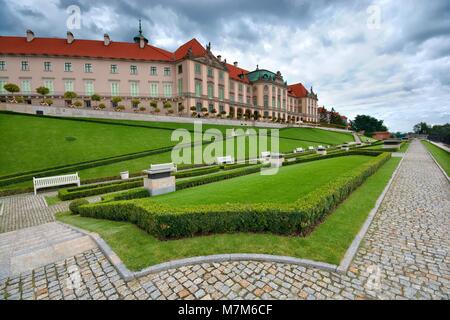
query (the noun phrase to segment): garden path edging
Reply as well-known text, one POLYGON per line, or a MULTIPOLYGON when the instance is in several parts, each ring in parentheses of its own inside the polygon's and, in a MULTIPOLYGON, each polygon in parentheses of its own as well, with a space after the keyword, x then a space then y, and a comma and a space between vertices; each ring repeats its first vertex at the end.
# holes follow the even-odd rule
POLYGON ((122 278, 127 281, 147 275, 185 266, 196 264, 209 263, 217 263, 229 261, 253 261, 289 264, 311 267, 333 272, 337 272, 338 266, 331 264, 323 262, 285 256, 281 256, 264 254, 249 254, 245 253, 229 254, 221 254, 186 258, 169 261, 154 265, 135 272, 129 270, 121 260, 120 258, 100 236, 96 233, 90 232, 59 221, 56 222, 87 235, 96 243, 101 251, 116 269, 122 278))
POLYGON ((369 214, 360 230, 352 242, 350 246, 347 250, 337 269, 338 272, 345 273, 349 268, 351 263, 359 248, 361 243, 365 236, 387 193, 395 178, 396 177, 404 159, 402 156, 401 159, 397 167, 393 173, 391 177, 380 196, 378 198, 375 204, 374 208, 372 208, 369 214))

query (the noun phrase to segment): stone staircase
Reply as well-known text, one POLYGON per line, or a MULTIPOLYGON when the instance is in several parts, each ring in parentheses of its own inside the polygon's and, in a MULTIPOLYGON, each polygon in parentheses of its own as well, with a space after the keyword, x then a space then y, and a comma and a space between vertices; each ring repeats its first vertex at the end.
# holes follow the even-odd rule
POLYGON ((95 248, 96 246, 89 236, 83 234, 62 224, 53 222, 43 224, 10 232, 0 234, 0 279, 6 277, 30 271, 39 267, 74 256, 88 250, 95 248))

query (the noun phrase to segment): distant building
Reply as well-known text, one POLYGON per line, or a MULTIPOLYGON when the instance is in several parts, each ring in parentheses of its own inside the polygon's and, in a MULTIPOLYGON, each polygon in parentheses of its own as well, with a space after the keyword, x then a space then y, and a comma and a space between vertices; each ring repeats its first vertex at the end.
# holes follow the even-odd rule
POLYGON ((372 138, 379 140, 385 140, 391 138, 392 134, 390 132, 384 131, 378 131, 373 133, 372 134, 372 138))
POLYGON ((210 43, 204 47, 195 39, 188 41, 173 52, 152 46, 139 27, 139 32, 134 38, 132 43, 112 41, 106 33, 102 41, 75 39, 72 33, 68 31, 66 39, 56 38, 37 38, 31 30, 27 31, 26 37, 0 36, 0 100, 5 101, 8 94, 3 87, 6 83, 16 83, 22 91, 18 95, 23 96, 26 103, 39 105, 41 98, 36 92, 36 87, 45 86, 50 90, 48 97, 53 100, 55 106, 70 106, 73 101, 64 98, 64 92, 74 91, 85 108, 93 108, 98 102, 91 101, 91 96, 95 93, 101 96, 107 110, 113 110, 119 105, 123 105, 126 111, 138 111, 139 107, 146 106, 146 112, 152 111, 148 104, 152 101, 156 102, 159 109, 163 110, 164 103, 170 103, 177 114, 180 109, 183 116, 222 116, 236 119, 245 118, 298 122, 303 121, 318 122, 317 102, 318 98, 312 88, 308 91, 301 83, 288 85, 284 80, 280 71, 274 72, 257 67, 254 71, 249 71, 238 66, 238 62, 230 64, 219 55, 215 56, 212 52, 210 43), (112 101, 112 97, 122 97, 119 103, 112 101), (136 103, 137 98, 141 104, 136 103))

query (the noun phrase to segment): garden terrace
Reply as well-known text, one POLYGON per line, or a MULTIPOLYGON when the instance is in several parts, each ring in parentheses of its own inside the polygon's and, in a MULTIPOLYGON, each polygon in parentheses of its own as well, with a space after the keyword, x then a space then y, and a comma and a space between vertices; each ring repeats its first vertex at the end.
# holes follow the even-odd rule
POLYGON ((347 154, 343 156, 304 164, 298 164, 283 168, 274 176, 265 176, 256 174, 178 192, 154 198, 109 202, 82 206, 78 209, 82 216, 132 222, 156 237, 162 239, 188 237, 201 234, 245 232, 268 232, 278 234, 304 234, 312 230, 316 224, 323 220, 334 208, 390 158, 389 153, 373 153, 372 157, 347 154), (188 201, 188 197, 197 197, 196 204, 180 203, 181 199, 188 201), (314 177, 309 180, 314 186, 304 183, 298 184, 299 179, 308 179, 309 174, 314 177), (276 202, 269 202, 272 195, 276 202), (338 166, 340 170, 333 170, 338 166), (198 205, 200 198, 202 205, 198 205))
POLYGON ((241 253, 259 253, 294 257, 326 262, 333 264, 339 264, 345 253, 373 207, 399 162, 400 158, 392 158, 371 176, 338 207, 332 214, 311 233, 305 237, 299 237, 285 236, 267 233, 247 233, 217 234, 205 236, 162 241, 149 234, 132 223, 124 221, 115 221, 85 217, 68 213, 57 215, 57 219, 83 229, 97 233, 110 245, 129 269, 136 271, 155 264, 183 258, 218 254, 241 253))

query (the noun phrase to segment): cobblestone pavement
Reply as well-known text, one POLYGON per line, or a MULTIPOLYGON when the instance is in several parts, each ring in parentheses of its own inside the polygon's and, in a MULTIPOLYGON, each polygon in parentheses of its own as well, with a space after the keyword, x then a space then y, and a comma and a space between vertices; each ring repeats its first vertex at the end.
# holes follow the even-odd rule
POLYGON ((313 268, 284 264, 247 261, 203 264, 177 268, 125 282, 97 248, 85 252, 68 259, 13 277, 0 280, 0 299, 260 299, 450 299, 450 259, 449 255, 450 239, 449 219, 450 205, 450 191, 449 184, 420 143, 415 141, 411 145, 395 178, 348 272, 344 274, 329 272, 313 268))
POLYGON ((42 224, 55 221, 54 217, 54 213, 67 210, 68 206, 68 202, 62 202, 52 206, 48 207, 43 195, 34 196, 28 195, 23 195, 21 196, 16 196, 0 198, 0 200, 3 204, 3 212, 0 218, 0 233, 7 232, 39 225, 42 224))

